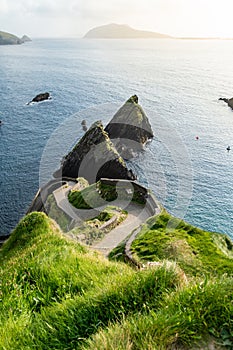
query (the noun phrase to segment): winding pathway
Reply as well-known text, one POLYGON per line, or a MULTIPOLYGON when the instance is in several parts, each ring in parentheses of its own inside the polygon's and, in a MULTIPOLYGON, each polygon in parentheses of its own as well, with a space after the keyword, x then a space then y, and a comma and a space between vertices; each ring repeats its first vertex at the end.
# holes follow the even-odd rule
MULTIPOLYGON (((131 244, 140 230, 140 225, 146 221, 150 216, 159 214, 160 210, 159 204, 153 208, 154 212, 153 215, 150 207, 150 209, 146 206, 142 206, 138 204, 132 202, 129 204, 124 201, 114 201, 114 205, 115 205, 127 210, 128 214, 127 218, 119 225, 108 233, 101 241, 96 243, 90 247, 103 253, 103 255, 107 257, 110 251, 112 250, 128 237, 129 237, 126 245, 126 249, 130 252, 130 248, 131 244)), ((62 186, 53 192, 57 205, 57 206, 73 220, 76 222, 80 222, 93 218, 98 215, 100 211, 105 208, 98 208, 98 210, 92 209, 87 210, 74 208, 69 202, 67 197, 69 192, 73 187, 76 184, 70 180, 67 184, 62 186)))
POLYGON ((93 245, 92 248, 102 252, 106 257, 110 251, 116 247, 131 234, 132 231, 136 229, 136 228, 147 220, 151 215, 149 211, 141 206, 133 203, 131 203, 127 208, 128 214, 127 218, 118 226, 107 234, 105 236, 101 241, 93 245))

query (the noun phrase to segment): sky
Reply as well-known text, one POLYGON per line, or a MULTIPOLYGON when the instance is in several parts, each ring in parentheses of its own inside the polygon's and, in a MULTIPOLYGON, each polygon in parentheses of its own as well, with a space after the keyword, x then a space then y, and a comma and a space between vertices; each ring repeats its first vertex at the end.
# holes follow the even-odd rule
POLYGON ((6 0, 0 0, 0 30, 10 32, 19 36, 26 34, 32 37, 81 37, 90 29, 97 26, 110 23, 127 24, 134 28, 139 29, 153 31, 179 37, 229 37, 233 38, 233 22, 232 18, 233 8, 233 0, 118 0, 6 0))

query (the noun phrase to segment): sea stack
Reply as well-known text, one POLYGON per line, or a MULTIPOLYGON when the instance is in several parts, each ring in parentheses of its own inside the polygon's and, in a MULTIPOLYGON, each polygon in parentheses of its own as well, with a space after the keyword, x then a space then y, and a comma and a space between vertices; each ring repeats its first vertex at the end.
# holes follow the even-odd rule
POLYGON ((133 157, 134 153, 142 150, 144 145, 151 139, 153 138, 153 132, 150 124, 148 118, 142 108, 138 103, 138 99, 137 95, 135 95, 130 97, 120 109, 115 114, 110 122, 105 129, 116 148, 123 158, 128 159, 133 157))
POLYGON ((90 128, 73 149, 64 159, 61 168, 55 172, 54 177, 59 178, 69 177, 72 178, 84 177, 90 183, 94 183, 101 178, 126 179, 131 180, 135 180, 136 178, 131 170, 128 170, 124 161, 115 148, 108 135, 105 131, 101 122, 97 120, 90 128))
POLYGON ((26 35, 23 35, 21 39, 21 40, 24 44, 26 42, 30 42, 33 40, 31 38, 26 35))

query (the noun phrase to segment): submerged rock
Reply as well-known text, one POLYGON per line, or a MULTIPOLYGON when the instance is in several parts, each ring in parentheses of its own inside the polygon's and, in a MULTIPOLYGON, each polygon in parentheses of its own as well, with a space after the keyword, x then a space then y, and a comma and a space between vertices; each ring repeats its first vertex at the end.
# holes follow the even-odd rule
POLYGON ((147 117, 141 106, 138 103, 138 97, 135 95, 128 99, 124 105, 117 111, 110 122, 105 129, 116 148, 123 158, 128 159, 132 158, 136 154, 134 153, 142 150, 144 145, 151 139, 153 138, 153 132, 151 126, 147 117))
POLYGON ((233 98, 228 99, 226 98, 219 98, 219 100, 223 101, 228 104, 228 106, 232 108, 233 110, 233 98))
POLYGON ((102 123, 99 121, 94 123, 68 155, 64 159, 61 168, 54 173, 54 177, 68 177, 72 178, 83 177, 89 181, 89 183, 94 183, 101 178, 126 179, 131 180, 135 180, 136 178, 131 170, 128 170, 124 161, 117 151, 113 144, 109 138, 108 134, 104 131, 102 123))

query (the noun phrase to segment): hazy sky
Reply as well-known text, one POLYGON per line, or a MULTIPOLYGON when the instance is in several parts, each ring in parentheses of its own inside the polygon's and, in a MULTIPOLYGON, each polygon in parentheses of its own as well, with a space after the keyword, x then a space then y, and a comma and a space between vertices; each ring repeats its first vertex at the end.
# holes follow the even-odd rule
POLYGON ((75 36, 80 37, 84 35, 86 31, 93 27, 104 24, 113 23, 127 24, 135 28, 149 30, 176 36, 196 36, 233 37, 233 22, 232 18, 233 10, 233 0, 98 0, 0 0, 0 30, 8 31, 20 36, 24 34, 34 37, 70 37, 75 36))

